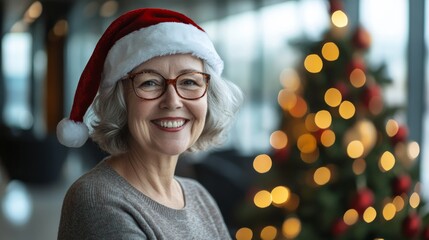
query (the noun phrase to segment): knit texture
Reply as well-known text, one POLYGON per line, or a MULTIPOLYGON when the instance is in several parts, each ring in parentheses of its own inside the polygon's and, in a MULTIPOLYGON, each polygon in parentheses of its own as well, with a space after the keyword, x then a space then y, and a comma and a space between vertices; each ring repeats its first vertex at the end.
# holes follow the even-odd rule
POLYGON ((182 240, 194 239, 199 240, 209 239, 214 240, 218 239, 223 240, 231 239, 229 233, 216 203, 207 191, 196 181, 188 178, 176 177, 182 187, 185 198, 185 208, 178 210, 169 208, 151 199, 133 187, 122 177, 113 170, 104 160, 90 171, 78 179, 68 190, 63 203, 58 235, 58 240, 77 239, 83 240, 90 239, 116 239, 131 240, 135 239, 182 240))

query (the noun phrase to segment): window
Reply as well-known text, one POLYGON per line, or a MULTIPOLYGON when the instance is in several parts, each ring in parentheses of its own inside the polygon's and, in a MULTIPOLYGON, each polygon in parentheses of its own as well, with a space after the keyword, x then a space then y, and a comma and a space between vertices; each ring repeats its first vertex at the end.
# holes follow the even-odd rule
POLYGON ((5 124, 11 127, 16 127, 22 129, 29 129, 33 124, 33 117, 31 112, 30 99, 31 95, 30 82, 31 58, 31 43, 32 39, 30 33, 7 33, 2 40, 2 57, 5 85, 5 102, 3 115, 5 124))
POLYGON ((237 126, 232 129, 230 136, 231 145, 246 153, 251 154, 256 152, 265 151, 270 148, 269 141, 270 134, 279 127, 281 118, 277 98, 278 93, 281 88, 279 77, 283 69, 294 67, 301 54, 291 42, 300 39, 318 40, 329 26, 329 19, 326 2, 318 0, 303 0, 301 1, 292 1, 266 6, 254 11, 249 11, 229 16, 223 19, 208 22, 202 25, 215 42, 217 49, 225 62, 225 69, 224 76, 240 86, 245 96, 245 103, 236 122, 237 126))
POLYGON ((384 89, 385 97, 388 104, 395 104, 404 105, 406 101, 406 63, 407 55, 406 55, 408 39, 408 1, 404 0, 396 0, 394 4, 389 0, 362 0, 360 3, 360 23, 370 32, 372 44, 368 55, 368 59, 370 63, 376 66, 385 63, 387 67, 387 74, 393 79, 393 84, 384 89))

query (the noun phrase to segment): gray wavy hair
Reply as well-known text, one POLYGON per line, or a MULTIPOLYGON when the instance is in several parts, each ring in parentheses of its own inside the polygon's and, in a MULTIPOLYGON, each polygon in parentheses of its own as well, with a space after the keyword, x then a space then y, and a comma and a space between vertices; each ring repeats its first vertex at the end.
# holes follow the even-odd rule
MULTIPOLYGON (((128 141, 129 136, 130 136, 127 123, 127 110, 124 92, 123 81, 118 81, 116 85, 108 91, 100 92, 96 97, 86 120, 92 128, 91 135, 92 140, 97 143, 102 150, 110 154, 114 155, 126 152, 129 148, 128 141)), ((227 133, 243 101, 243 93, 235 84, 218 76, 210 66, 204 63, 205 72, 211 75, 210 83, 207 94, 208 108, 204 129, 195 144, 187 150, 191 152, 205 150, 211 147, 219 145, 224 141, 227 133)))

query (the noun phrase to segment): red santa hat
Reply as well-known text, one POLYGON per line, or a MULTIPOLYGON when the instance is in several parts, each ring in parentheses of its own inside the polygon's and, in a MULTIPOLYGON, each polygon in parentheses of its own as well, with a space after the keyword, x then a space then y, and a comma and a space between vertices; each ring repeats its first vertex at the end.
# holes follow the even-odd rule
POLYGON ((223 68, 223 62, 217 53, 207 33, 191 19, 180 13, 164 9, 144 8, 127 12, 112 22, 102 35, 81 75, 75 94, 74 100, 69 118, 64 119, 57 124, 57 137, 60 143, 69 147, 80 147, 85 143, 89 135, 89 129, 83 122, 84 116, 94 99, 98 91, 103 91, 112 87, 124 76, 142 63, 155 57, 168 55, 189 53, 205 61, 217 74, 221 75, 223 68))

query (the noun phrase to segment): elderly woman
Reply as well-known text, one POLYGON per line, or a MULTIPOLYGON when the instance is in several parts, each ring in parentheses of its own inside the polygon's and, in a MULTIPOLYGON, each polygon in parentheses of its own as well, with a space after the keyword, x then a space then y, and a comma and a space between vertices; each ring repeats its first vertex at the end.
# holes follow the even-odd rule
POLYGON ((187 151, 203 150, 221 141, 242 100, 242 93, 234 84, 221 78, 223 63, 204 30, 185 15, 165 9, 138 9, 123 14, 108 27, 100 39, 80 78, 70 116, 58 123, 57 132, 59 142, 70 147, 80 147, 88 138, 89 130, 83 122, 84 116, 92 103, 92 110, 88 120, 92 126, 91 137, 109 156, 75 182, 68 191, 64 199, 58 235, 58 239, 211 239, 227 239, 231 238, 215 201, 205 189, 195 180, 174 176, 179 155, 187 151))

